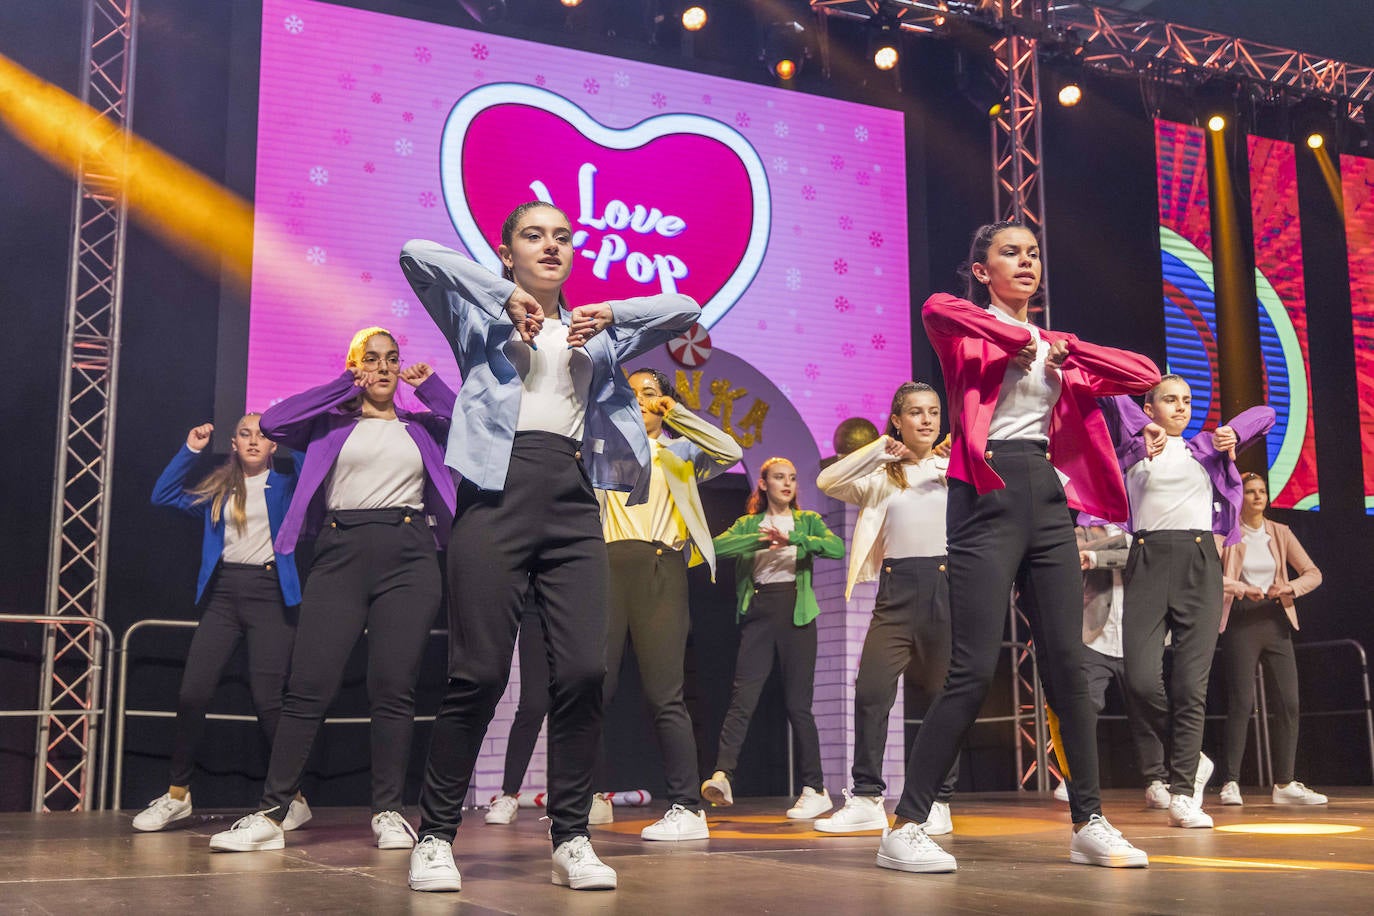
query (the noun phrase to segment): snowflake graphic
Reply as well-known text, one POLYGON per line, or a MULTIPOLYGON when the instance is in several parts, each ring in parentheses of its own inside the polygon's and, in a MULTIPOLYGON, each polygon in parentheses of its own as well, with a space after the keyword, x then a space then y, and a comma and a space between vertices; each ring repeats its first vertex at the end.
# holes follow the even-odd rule
POLYGON ((855 128, 854 133, 855 139, 859 142, 866 142, 869 138, 869 131, 865 126, 860 125, 855 128))
POLYGON ((803 226, 799 223, 794 223, 792 229, 794 235, 803 235, 803 226))
POLYGON ((443 105, 443 101, 440 97, 435 97, 431 99, 431 107, 436 110, 441 109, 443 105))
POLYGON ((750 115, 746 112, 741 111, 736 113, 735 117, 735 121, 738 127, 742 128, 746 128, 750 126, 751 120, 750 115))
POLYGON ((884 242, 883 236, 880 231, 871 231, 868 235, 868 241, 871 247, 877 248, 881 248, 884 242))
POLYGON ((654 92, 651 97, 651 104, 655 107, 661 109, 667 105, 667 100, 665 95, 660 92, 654 92))
POLYGON ((534 79, 535 84, 540 87, 544 87, 547 81, 545 76, 542 74, 537 74, 534 79))
POLYGON ((852 229, 854 224, 852 218, 846 214, 839 217, 838 221, 840 229, 847 231, 852 229))
POLYGON ((371 161, 368 161, 363 164, 363 170, 370 174, 375 173, 376 169, 375 163, 371 161))
POLYGON ((421 63, 429 63, 432 59, 432 52, 427 46, 417 46, 413 51, 415 59, 421 63))
POLYGON ((852 304, 845 296, 839 295, 834 300, 834 306, 836 310, 842 313, 848 313, 852 308, 852 304))
POLYGON ((384 73, 384 69, 382 65, 375 63, 371 65, 371 71, 372 75, 376 76, 380 76, 384 73))
POLYGON ((815 126, 817 126, 817 131, 824 133, 826 128, 824 123, 819 123, 815 126))
POLYGON ((598 94, 600 90, 600 84, 596 79, 589 77, 585 79, 584 78, 583 87, 586 92, 593 95, 598 94))
POLYGON ((807 363, 804 369, 804 374, 808 380, 815 381, 819 378, 820 372, 820 367, 814 363, 807 363))
POLYGON ((856 182, 861 186, 868 186, 871 182, 871 175, 866 171, 860 171, 856 173, 855 178, 856 182))
POLYGON ((424 191, 419 195, 418 200, 422 207, 429 208, 436 206, 437 202, 437 195, 431 191, 424 191))
POLYGON ((351 143, 352 136, 350 131, 344 127, 334 130, 333 139, 336 144, 341 146, 345 146, 351 143))
POLYGON ((834 412, 837 419, 846 419, 849 412, 848 405, 845 403, 837 403, 834 408, 834 412))
POLYGON ((871 170, 873 172, 876 174, 881 172, 881 164, 873 164, 871 170))
POLYGON ((350 71, 338 74, 337 81, 340 87, 345 90, 352 90, 356 85, 356 78, 350 71))
POLYGON ((399 155, 408 157, 414 153, 414 144, 408 138, 398 138, 394 144, 395 152, 399 155))
POLYGON ((407 300, 398 298, 391 301, 390 306, 391 312, 398 317, 404 317, 409 314, 410 305, 407 300))
POLYGON ((486 60, 489 56, 489 48, 484 44, 479 42, 473 44, 470 49, 471 56, 477 60, 486 60))
POLYGON ((304 229, 304 224, 299 218, 291 218, 286 221, 285 226, 288 233, 294 235, 299 235, 303 233, 304 229))
POLYGON ((789 164, 787 159, 780 156, 778 156, 773 158, 773 166, 775 170, 784 173, 789 170, 789 164))
POLYGON ((877 333, 872 336, 871 341, 872 347, 876 350, 884 350, 886 345, 886 340, 883 334, 877 333))
MULTIPOLYGON (((874 266, 874 276, 883 276, 883 270, 881 266, 874 266)), ((881 312, 881 306, 879 306, 877 311, 881 312)))
POLYGON ((364 283, 369 283, 373 280, 373 276, 370 271, 362 271, 360 275, 360 280, 364 283))
POLYGON ((801 287, 802 277, 800 269, 795 267, 791 267, 786 271, 785 278, 785 283, 788 289, 792 291, 796 291, 801 287))
POLYGON ((797 334, 804 334, 805 330, 803 324, 797 323, 794 327, 794 332, 797 334))
POLYGON ((370 101, 375 104, 380 104, 383 99, 382 95, 378 92, 373 91, 370 96, 370 101))
POLYGON ((321 186, 327 184, 329 179, 329 173, 327 169, 322 166, 315 166, 310 169, 309 175, 309 179, 314 185, 321 186))
POLYGON ((783 384, 779 386, 779 390, 786 396, 790 397, 792 392, 791 386, 787 384, 783 384))
POLYGON ((788 136, 789 131, 789 127, 787 123, 782 121, 778 121, 773 124, 773 131, 777 137, 784 138, 788 136))
POLYGON ((813 201, 816 199, 816 189, 810 185, 804 185, 801 190, 801 193, 804 200, 813 201))
POLYGON ((414 113, 409 111, 404 111, 401 115, 402 120, 407 123, 411 123, 414 121, 415 117, 414 113))
POLYGON ((304 21, 298 16, 293 14, 285 17, 283 24, 286 31, 291 34, 296 35, 301 33, 304 29, 304 21))
POLYGON ((840 349, 843 356, 847 358, 851 358, 855 356, 857 351, 856 347, 851 342, 846 342, 841 345, 840 349))
POLYGON ((473 72, 474 80, 481 81, 485 79, 485 71, 481 68, 476 68, 473 72))
POLYGON ((840 275, 844 275, 848 273, 849 267, 848 262, 843 258, 836 258, 833 262, 833 268, 836 273, 840 275))
POLYGON ((845 166, 845 161, 843 157, 839 155, 833 155, 831 158, 830 163, 832 170, 838 172, 843 170, 845 166))
POLYGON ((758 321, 757 326, 758 330, 763 331, 767 331, 767 322, 762 319, 758 321))
POLYGON ((861 402, 865 411, 872 411, 876 406, 876 398, 870 393, 866 393, 861 396, 861 402))
POLYGON ((306 199, 304 193, 299 191, 292 191, 287 194, 287 202, 289 207, 296 208, 304 207, 306 199))
POLYGON ((617 87, 622 89, 627 88, 630 84, 630 78, 628 74, 622 71, 616 71, 613 76, 614 83, 617 87))
POLYGON ((701 98, 702 104, 709 105, 712 103, 712 96, 709 94, 703 94, 701 98))
POLYGON ((310 263, 316 265, 321 265, 327 263, 327 253, 321 246, 311 246, 306 251, 306 260, 310 263))

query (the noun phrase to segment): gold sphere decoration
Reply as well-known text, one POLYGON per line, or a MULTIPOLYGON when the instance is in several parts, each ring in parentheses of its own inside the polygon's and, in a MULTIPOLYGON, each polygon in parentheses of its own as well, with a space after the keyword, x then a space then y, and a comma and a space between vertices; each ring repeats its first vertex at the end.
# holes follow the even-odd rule
POLYGON ((865 446, 879 438, 880 434, 879 430, 870 420, 860 417, 853 417, 843 421, 837 426, 833 438, 833 443, 836 454, 842 456, 849 454, 865 446))

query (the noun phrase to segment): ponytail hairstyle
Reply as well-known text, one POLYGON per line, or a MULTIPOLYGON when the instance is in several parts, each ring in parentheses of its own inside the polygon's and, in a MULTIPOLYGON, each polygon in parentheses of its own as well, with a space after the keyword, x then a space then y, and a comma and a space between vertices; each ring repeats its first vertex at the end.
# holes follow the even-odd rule
MULTIPOLYGON (((957 270, 958 275, 965 283, 965 298, 977 305, 987 307, 991 305, 991 296, 987 285, 979 281, 972 272, 972 265, 977 263, 986 264, 993 239, 999 233, 1010 228, 1022 228, 1034 234, 1033 230, 1019 221, 1011 220, 1003 220, 981 226, 973 233, 968 258, 957 270)), ((1038 305, 1043 298, 1043 280, 1041 285, 1029 299, 1030 305, 1038 305)))
POLYGON ((1160 389, 1164 384, 1171 382, 1180 382, 1190 389, 1187 381, 1183 376, 1176 373, 1170 373, 1162 376, 1159 382, 1146 393, 1144 402, 1148 404, 1153 404, 1160 389))
MULTIPOLYGON (((774 466, 780 464, 787 464, 795 467, 789 459, 778 456, 768 458, 760 467, 758 480, 748 499, 746 506, 746 514, 752 515, 764 513, 768 507, 768 499, 764 484, 768 471, 774 466)), ((788 506, 794 510, 800 509, 795 490, 788 506)))
MULTIPOLYGON (((893 420, 894 416, 900 413, 906 397, 910 394, 936 391, 931 385, 921 382, 909 381, 901 384, 893 395, 891 406, 886 422, 885 433, 891 438, 902 441, 897 427, 893 420)), ((902 461, 890 461, 885 464, 884 470, 889 480, 901 490, 909 487, 902 461)))
MULTIPOLYGON (((194 487, 188 491, 195 499, 193 504, 198 505, 210 502, 212 524, 218 525, 223 518, 227 524, 231 520, 240 536, 246 531, 246 492, 245 477, 237 452, 232 452, 225 462, 213 470, 194 487)), ((239 422, 250 417, 261 416, 255 413, 248 413, 239 422)))

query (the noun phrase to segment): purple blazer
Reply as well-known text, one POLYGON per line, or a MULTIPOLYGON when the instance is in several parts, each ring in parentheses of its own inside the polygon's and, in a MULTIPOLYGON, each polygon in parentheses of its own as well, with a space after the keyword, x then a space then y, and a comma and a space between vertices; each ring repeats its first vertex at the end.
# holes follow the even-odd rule
MULTIPOLYGON (((313 537, 320 529, 324 514, 323 484, 334 465, 361 411, 343 406, 360 394, 351 372, 346 371, 335 380, 286 398, 264 411, 259 422, 264 435, 305 455, 293 498, 274 542, 277 553, 292 554, 300 537, 313 537)), ((456 488, 453 476, 444 463, 443 445, 447 440, 456 394, 434 373, 414 389, 417 396, 431 410, 414 413, 397 408, 396 413, 419 449, 426 475, 425 490, 425 513, 433 518, 433 531, 439 550, 446 546, 456 504, 456 488)))
MULTIPOLYGON (((1186 446, 1208 475, 1218 498, 1214 507, 1212 531, 1225 537, 1224 546, 1238 543, 1241 537, 1238 523, 1243 495, 1243 487, 1239 472, 1226 452, 1214 448, 1212 431, 1203 431, 1187 441, 1186 446)), ((1141 432, 1151 421, 1140 406, 1126 395, 1099 399, 1112 438, 1123 475, 1133 465, 1146 458, 1145 442, 1141 432)), ((1267 406, 1256 406, 1246 410, 1225 424, 1231 426, 1237 437, 1236 452, 1243 451, 1269 431, 1276 421, 1275 411, 1267 406)))

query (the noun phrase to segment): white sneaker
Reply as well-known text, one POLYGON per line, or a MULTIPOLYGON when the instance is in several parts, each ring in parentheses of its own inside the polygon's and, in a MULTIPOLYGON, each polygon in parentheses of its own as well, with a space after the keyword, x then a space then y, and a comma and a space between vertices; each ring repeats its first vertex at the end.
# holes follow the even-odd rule
POLYGON ((642 840, 661 841, 676 841, 709 839, 709 831, 704 811, 693 812, 681 805, 674 804, 660 820, 644 828, 640 835, 642 840))
POLYGON ((1057 801, 1066 803, 1070 800, 1066 782, 1060 781, 1053 791, 1053 798, 1057 801))
POLYGON ((402 815, 394 811, 387 811, 375 815, 370 822, 378 849, 412 849, 418 840, 417 832, 402 815))
POLYGON ((502 794, 492 799, 484 819, 486 824, 495 825, 506 825, 515 821, 518 815, 519 806, 517 796, 502 794))
POLYGON ((1328 796, 1312 791, 1300 782, 1294 781, 1284 786, 1274 785, 1271 797, 1273 804, 1280 805, 1323 805, 1328 803, 1328 796))
POLYGON ((1145 803, 1147 808, 1154 809, 1168 809, 1170 804, 1171 796, 1167 785, 1159 780, 1154 780, 1145 791, 1145 803))
POLYGON ((229 830, 214 834, 210 840, 209 845, 212 850, 238 852, 284 849, 284 833, 281 827, 260 811, 237 820, 229 830))
POLYGON ((1220 801, 1223 806, 1243 806, 1243 800, 1237 782, 1233 781, 1229 781, 1222 786, 1220 792, 1220 801))
POLYGON ((889 821, 882 797, 861 796, 853 795, 847 787, 842 791, 846 800, 843 806, 830 817, 818 819, 813 823, 813 829, 822 832, 834 834, 843 834, 888 829, 889 821))
POLYGON ((290 802, 286 816, 281 825, 284 832, 294 831, 308 822, 313 818, 313 814, 306 800, 302 797, 296 797, 290 802))
POLYGON ((723 771, 715 771, 710 779, 704 782, 701 787, 703 799, 714 806, 721 807, 731 806, 733 802, 732 788, 729 779, 723 771))
POLYGON ((1213 827, 1213 818, 1202 810, 1200 799, 1179 795, 1173 795, 1169 807, 1169 824, 1174 827, 1204 829, 1213 827))
POLYGON ((553 852, 551 880, 554 885, 570 887, 575 890, 615 889, 617 885, 617 873, 597 857, 588 839, 583 836, 576 836, 557 847, 553 852))
POLYGON ((1135 847, 1101 815, 1094 814, 1082 828, 1073 834, 1070 849, 1070 862, 1074 864, 1085 864, 1109 867, 1148 867, 1148 857, 1145 852, 1135 847))
POLYGON ((613 805, 608 794, 604 793, 594 793, 588 819, 588 825, 603 825, 613 823, 614 819, 613 805))
POLYGON ((911 821, 896 830, 884 829, 876 859, 878 867, 918 873, 947 873, 957 871, 957 863, 954 857, 931 839, 920 826, 911 821))
POLYGON ((833 809, 833 804, 825 788, 819 793, 809 786, 804 788, 790 809, 785 814, 790 819, 813 819, 833 809))
POLYGON ((933 837, 953 834, 954 830, 949 804, 944 802, 936 801, 932 803, 927 822, 921 826, 927 835, 933 837))
POLYGON ((427 836, 415 846, 410 857, 408 884, 412 890, 430 892, 461 891, 461 877, 453 857, 451 844, 437 837, 427 836))
POLYGON ((1205 788, 1214 771, 1214 762, 1203 753, 1200 753, 1193 788, 1193 797, 1197 802, 1200 809, 1204 794, 1205 788))
POLYGON ((192 801, 189 791, 183 800, 173 799, 168 792, 149 804, 146 808, 133 818, 132 825, 134 829, 146 832, 160 831, 177 822, 188 818, 192 813, 192 801))

